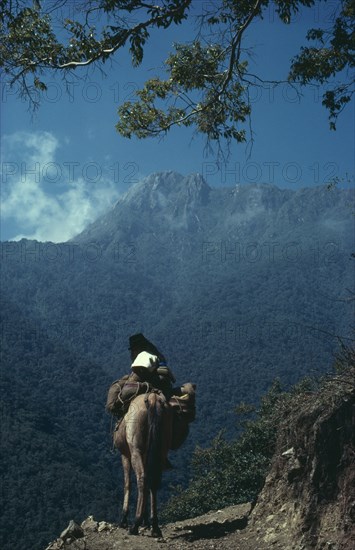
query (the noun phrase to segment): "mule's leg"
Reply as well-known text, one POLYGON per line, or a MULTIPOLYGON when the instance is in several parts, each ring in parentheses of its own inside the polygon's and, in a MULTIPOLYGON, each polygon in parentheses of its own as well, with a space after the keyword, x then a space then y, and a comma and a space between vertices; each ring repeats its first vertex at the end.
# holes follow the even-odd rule
POLYGON ((122 461, 124 476, 124 498, 123 502, 122 515, 120 523, 120 527, 124 528, 128 528, 128 521, 129 503, 131 484, 131 464, 129 458, 123 455, 122 456, 122 461))
POLYGON ((137 535, 139 527, 142 523, 144 515, 146 502, 146 478, 142 456, 139 452, 133 452, 132 455, 132 466, 135 472, 137 481, 137 500, 136 515, 134 525, 130 529, 130 534, 137 535))
POLYGON ((150 492, 151 504, 151 522, 152 528, 151 533, 153 537, 158 537, 158 538, 162 537, 162 533, 160 528, 159 527, 158 523, 157 508, 157 490, 153 488, 150 492))
POLYGON ((150 520, 149 508, 148 503, 149 499, 147 497, 146 499, 144 512, 142 526, 147 527, 145 528, 149 529, 151 525, 150 520))

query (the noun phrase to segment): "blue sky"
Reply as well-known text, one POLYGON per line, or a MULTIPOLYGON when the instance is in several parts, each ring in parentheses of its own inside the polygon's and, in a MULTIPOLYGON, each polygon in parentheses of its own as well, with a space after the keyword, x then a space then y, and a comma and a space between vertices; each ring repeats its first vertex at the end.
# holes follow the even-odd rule
MULTIPOLYGON (((253 97, 252 124, 255 140, 252 150, 246 145, 233 144, 228 162, 218 166, 215 154, 206 155, 204 138, 194 135, 190 129, 173 129, 164 139, 138 140, 121 138, 115 129, 118 103, 132 97, 132 93, 148 78, 158 73, 172 43, 193 39, 195 32, 193 25, 188 23, 165 31, 154 32, 147 46, 143 65, 137 69, 131 68, 128 52, 118 53, 112 66, 106 66, 107 77, 103 78, 98 70, 89 70, 88 74, 70 84, 71 96, 66 93, 65 84, 58 75, 47 80, 48 88, 39 110, 33 115, 28 110, 28 105, 16 96, 15 92, 2 83, 2 185, 1 240, 17 239, 23 236, 45 241, 61 242, 73 237, 108 208, 124 192, 141 178, 155 171, 175 170, 185 174, 196 172, 203 174, 208 184, 216 186, 264 182, 295 189, 325 183, 336 176, 354 176, 354 105, 349 106, 340 118, 336 132, 330 132, 326 110, 321 106, 321 96, 315 88, 304 90, 302 98, 285 85, 258 90, 253 97)), ((287 26, 280 23, 271 8, 264 19, 249 29, 246 44, 254 49, 249 70, 267 79, 286 79, 290 58, 297 53, 308 28, 329 23, 330 14, 336 3, 330 1, 320 13, 315 7, 298 15, 295 22, 287 26)), ((193 11, 198 14, 212 3, 195 1, 193 11)))

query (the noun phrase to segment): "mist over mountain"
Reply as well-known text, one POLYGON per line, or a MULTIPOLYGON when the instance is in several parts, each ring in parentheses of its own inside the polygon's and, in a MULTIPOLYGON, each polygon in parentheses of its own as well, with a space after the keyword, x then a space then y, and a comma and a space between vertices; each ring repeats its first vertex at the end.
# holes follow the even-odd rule
MULTIPOLYGON (((2 243, 2 344, 3 416, 9 419, 3 428, 6 445, 2 467, 7 474, 7 497, 13 514, 5 513, 2 530, 5 542, 1 548, 34 549, 30 522, 37 517, 35 531, 49 541, 49 531, 69 521, 73 508, 80 513, 82 502, 91 502, 90 512, 109 520, 116 519, 120 487, 119 458, 108 454, 110 421, 104 411, 106 389, 111 381, 129 371, 128 336, 141 331, 162 349, 179 383, 190 381, 197 383, 197 417, 185 446, 171 457, 176 466, 165 482, 182 482, 188 470, 188 459, 196 444, 205 445, 224 427, 229 435, 236 434, 235 406, 242 400, 256 403, 277 375, 286 387, 307 374, 317 374, 330 369, 338 337, 349 338, 352 315, 349 299, 353 283, 354 220, 352 191, 322 187, 287 190, 264 184, 211 189, 199 174, 184 177, 173 172, 152 174, 135 185, 104 215, 69 242, 57 244, 26 240, 2 243), (45 478, 53 493, 53 502, 68 502, 59 509, 51 505, 50 512, 31 483, 23 501, 15 488, 27 482, 31 464, 42 464, 45 478), (25 509, 28 515, 23 545, 18 545, 18 527, 7 527, 25 509), (69 480, 75 478, 78 486, 63 485, 60 464, 67 450, 64 467, 69 480), (93 471, 100 488, 93 490, 88 479, 93 471), (112 481, 112 472, 117 470, 117 477, 112 481), (17 475, 18 484, 10 485, 17 475)), ((43 480, 37 483, 47 492, 43 480)))

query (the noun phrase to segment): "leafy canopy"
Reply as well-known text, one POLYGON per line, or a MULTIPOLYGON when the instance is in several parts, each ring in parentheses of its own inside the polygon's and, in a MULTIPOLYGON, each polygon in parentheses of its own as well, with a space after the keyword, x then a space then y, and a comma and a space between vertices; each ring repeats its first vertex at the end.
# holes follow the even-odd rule
MULTIPOLYGON (((200 29, 193 43, 176 44, 164 63, 166 78, 156 77, 148 80, 142 89, 136 92, 136 101, 125 101, 118 109, 119 120, 116 127, 122 136, 144 138, 164 134, 174 126, 191 126, 211 140, 223 139, 245 141, 247 125, 251 110, 249 91, 251 87, 266 85, 262 78, 248 73, 248 53, 243 46, 245 31, 254 22, 263 18, 267 9, 274 7, 280 20, 287 25, 299 10, 323 3, 328 0, 223 0, 206 5, 205 13, 199 17, 200 29)), ((74 71, 96 64, 100 67, 121 48, 128 47, 135 67, 141 64, 144 54, 144 48, 152 30, 159 28, 167 29, 172 25, 193 17, 193 2, 189 0, 162 0, 155 2, 136 0, 92 0, 86 3, 51 0, 42 6, 39 0, 0 1, 0 64, 11 85, 19 84, 19 93, 30 99, 35 107, 38 102, 38 91, 46 91, 46 77, 53 71, 61 72, 66 79, 74 71)), ((299 54, 291 61, 288 83, 328 85, 323 94, 323 104, 329 110, 330 127, 335 130, 337 117, 351 98, 353 92, 354 46, 354 0, 341 0, 335 4, 331 27, 311 29, 305 38, 312 46, 303 46, 299 54)))

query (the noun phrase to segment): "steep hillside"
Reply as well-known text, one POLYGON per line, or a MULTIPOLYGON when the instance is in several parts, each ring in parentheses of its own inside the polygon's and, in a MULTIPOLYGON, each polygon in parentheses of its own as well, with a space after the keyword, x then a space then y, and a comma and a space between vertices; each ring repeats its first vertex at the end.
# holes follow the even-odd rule
POLYGON ((348 550, 355 545, 354 501, 355 415, 355 367, 325 381, 318 392, 310 394, 306 393, 298 394, 287 405, 288 411, 281 424, 277 447, 267 479, 254 507, 245 504, 211 512, 203 516, 166 525, 163 530, 163 539, 148 538, 148 531, 142 530, 139 537, 129 536, 126 531, 106 522, 97 523, 92 517, 85 520, 73 538, 68 531, 64 531, 62 536, 48 546, 46 550, 58 550, 62 548, 82 548, 88 550, 101 550, 123 546, 129 550, 161 548, 161 542, 166 542, 169 549, 193 548, 201 550, 219 548, 226 550, 268 550, 272 548, 283 550, 322 550, 326 548, 337 550, 348 550))
POLYGON ((301 394, 293 399, 281 425, 276 452, 265 485, 251 516, 250 528, 253 532, 262 522, 265 526, 258 532, 256 540, 260 547, 270 548, 271 544, 292 549, 306 548, 347 550, 355 546, 355 525, 354 521, 355 505, 355 384, 355 368, 353 355, 353 367, 325 381, 318 392, 301 394))

